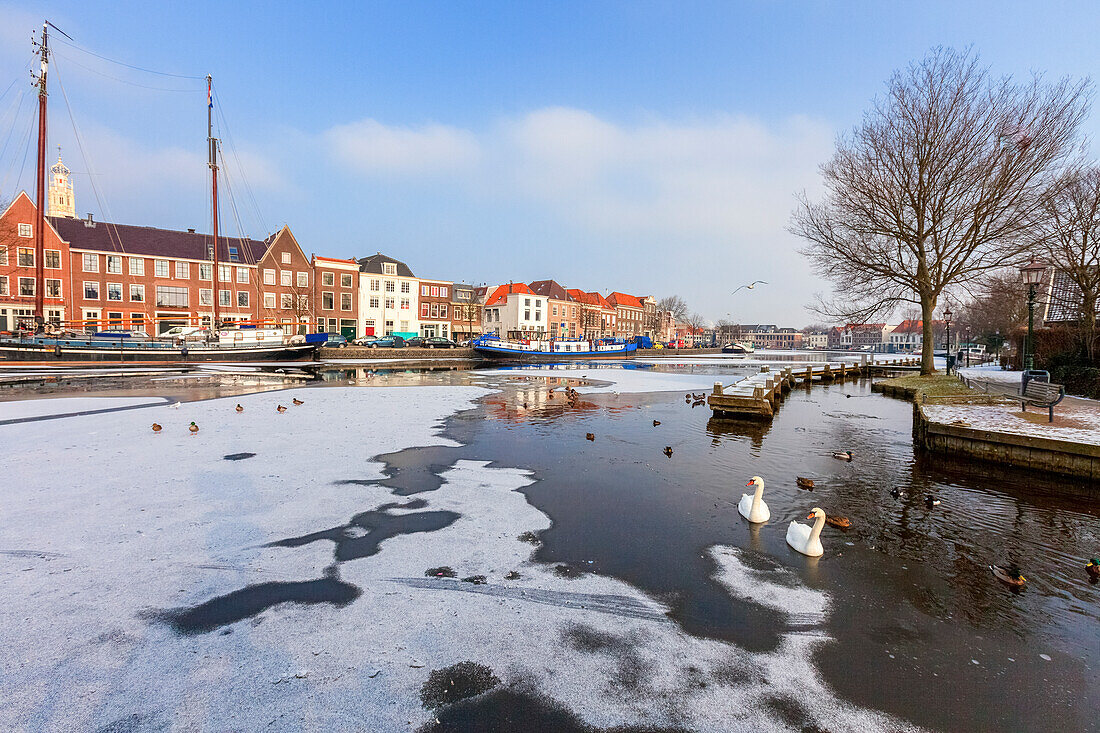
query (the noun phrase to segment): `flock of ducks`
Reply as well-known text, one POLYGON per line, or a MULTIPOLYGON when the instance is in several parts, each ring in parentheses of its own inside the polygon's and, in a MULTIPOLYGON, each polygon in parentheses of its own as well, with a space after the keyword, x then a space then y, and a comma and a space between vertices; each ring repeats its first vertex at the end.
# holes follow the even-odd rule
MULTIPOLYGON (((193 420, 188 427, 189 432, 193 435, 199 432, 199 427, 193 420)), ((151 425, 153 433, 159 433, 163 431, 163 426, 155 422, 151 425)), ((282 404, 278 404, 276 409, 279 414, 286 412, 288 408, 282 404)), ((304 405, 304 401, 297 398, 292 398, 292 404, 296 406, 304 405)), ((237 403, 234 408, 237 413, 243 413, 244 409, 240 403, 237 403)), ((178 402, 168 406, 172 408, 178 409, 178 402)))

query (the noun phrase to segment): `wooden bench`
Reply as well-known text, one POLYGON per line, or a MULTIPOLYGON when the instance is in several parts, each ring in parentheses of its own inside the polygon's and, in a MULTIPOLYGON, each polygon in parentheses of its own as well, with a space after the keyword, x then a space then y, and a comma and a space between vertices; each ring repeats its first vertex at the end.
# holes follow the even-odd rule
POLYGON ((1038 407, 1048 408, 1049 422, 1053 422, 1053 407, 1061 401, 1065 395, 1064 385, 1032 380, 1027 385, 1023 393, 1021 402, 1022 410, 1026 412, 1026 405, 1031 404, 1038 407))

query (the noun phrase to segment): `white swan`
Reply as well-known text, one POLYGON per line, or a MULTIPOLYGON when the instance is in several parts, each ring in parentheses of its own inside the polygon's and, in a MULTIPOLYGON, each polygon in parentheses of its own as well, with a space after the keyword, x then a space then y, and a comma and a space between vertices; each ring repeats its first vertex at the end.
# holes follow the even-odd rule
POLYGON ((738 506, 739 513, 752 523, 762 523, 768 521, 770 517, 770 510, 762 498, 764 487, 764 480, 758 476, 754 476, 746 486, 751 487, 755 485, 756 489, 754 494, 743 494, 738 506))
POLYGON ((816 520, 812 528, 794 521, 791 522, 786 535, 786 541, 793 549, 807 556, 816 557, 823 555, 823 548, 819 539, 820 534, 825 523, 826 516, 823 510, 819 508, 813 508, 808 518, 812 518, 816 516, 816 520))

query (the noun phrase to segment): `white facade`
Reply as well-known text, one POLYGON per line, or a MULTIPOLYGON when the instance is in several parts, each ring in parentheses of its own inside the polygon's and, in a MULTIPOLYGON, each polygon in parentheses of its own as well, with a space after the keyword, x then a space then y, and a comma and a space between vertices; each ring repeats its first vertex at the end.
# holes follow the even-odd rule
POLYGON ((803 343, 804 347, 812 349, 826 349, 828 346, 828 333, 809 333, 803 335, 803 343))
POLYGON ((525 285, 520 284, 500 286, 490 292, 482 311, 483 332, 495 331, 502 338, 517 337, 524 338, 545 335, 548 330, 548 297, 533 294, 525 285), (509 288, 514 288, 514 292, 509 292, 509 288))
POLYGON ((419 278, 399 276, 396 264, 383 262, 382 273, 359 272, 359 318, 363 327, 363 334, 380 336, 397 334, 410 337, 420 334, 418 286, 419 278))

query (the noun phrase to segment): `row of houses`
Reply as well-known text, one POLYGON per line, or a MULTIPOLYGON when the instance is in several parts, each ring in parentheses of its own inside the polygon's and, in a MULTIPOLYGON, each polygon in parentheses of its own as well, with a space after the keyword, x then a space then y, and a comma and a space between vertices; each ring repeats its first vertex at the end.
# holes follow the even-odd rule
POLYGON ((159 333, 179 325, 212 326, 216 307, 221 322, 274 323, 291 332, 317 331, 341 334, 348 338, 384 335, 469 338, 490 330, 512 337, 627 337, 656 335, 656 300, 617 292, 607 295, 566 288, 551 280, 487 287, 417 276, 406 263, 381 253, 355 259, 307 256, 288 226, 264 239, 214 237, 191 230, 181 231, 96 221, 90 214, 82 220, 75 217, 68 171, 60 160, 50 171, 50 215, 45 218, 43 263, 36 262, 34 228, 39 220, 34 202, 23 192, 0 214, 0 332, 34 320, 40 279, 45 320, 84 329, 127 328, 159 333))

